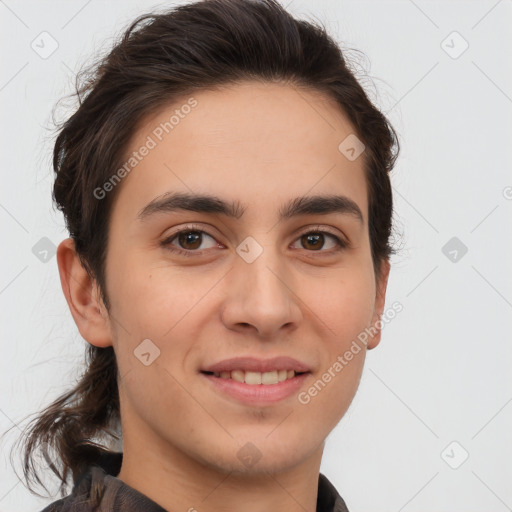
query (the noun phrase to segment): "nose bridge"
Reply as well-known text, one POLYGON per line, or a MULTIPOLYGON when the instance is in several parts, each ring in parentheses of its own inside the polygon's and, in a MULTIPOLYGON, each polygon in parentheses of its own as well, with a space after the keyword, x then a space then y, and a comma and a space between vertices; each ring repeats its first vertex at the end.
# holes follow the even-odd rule
POLYGON ((224 321, 230 324, 232 329, 236 324, 249 324, 256 328, 261 335, 268 336, 286 324, 293 323, 298 320, 300 312, 289 283, 289 277, 283 257, 273 245, 262 246, 254 240, 245 240, 237 249, 239 259, 234 263, 234 267, 230 273, 230 280, 227 293, 228 299, 224 317, 224 321))
POLYGON ((255 259, 250 262, 241 256, 242 261, 237 262, 237 266, 239 267, 246 285, 245 293, 255 307, 261 308, 267 306, 280 307, 287 304, 289 300, 289 290, 285 284, 286 276, 286 272, 285 267, 280 259, 281 257, 273 246, 262 246, 258 254, 254 253, 258 248, 252 247, 249 240, 248 245, 255 259))

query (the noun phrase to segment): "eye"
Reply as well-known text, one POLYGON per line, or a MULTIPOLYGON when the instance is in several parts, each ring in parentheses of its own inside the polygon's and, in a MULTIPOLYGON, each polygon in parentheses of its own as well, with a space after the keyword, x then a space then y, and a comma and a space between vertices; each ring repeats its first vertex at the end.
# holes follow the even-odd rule
POLYGON ((204 231, 193 227, 188 227, 176 233, 162 242, 162 245, 166 247, 169 251, 186 256, 192 256, 194 252, 201 252, 202 249, 206 249, 209 247, 201 247, 204 237, 207 237, 215 242, 210 247, 218 246, 218 244, 213 237, 204 231), (177 246, 173 244, 174 240, 179 245, 177 246))
MULTIPOLYGON (((193 226, 188 226, 163 241, 161 245, 171 252, 188 257, 201 254, 204 249, 220 246, 216 239, 203 230, 193 226), (210 247, 201 247, 205 237, 213 241, 210 247)), ((310 252, 334 253, 348 247, 348 244, 337 236, 327 231, 316 228, 304 232, 294 243, 300 242, 303 248, 310 252), (330 250, 320 250, 326 246, 326 238, 332 240, 331 245, 330 250)))
POLYGON ((303 248, 312 250, 312 252, 326 252, 330 253, 339 251, 347 247, 347 244, 337 236, 327 231, 323 231, 319 229, 311 229, 302 234, 297 241, 300 241, 303 248), (332 250, 320 250, 325 247, 325 241, 326 237, 334 241, 330 246, 335 248, 332 250))

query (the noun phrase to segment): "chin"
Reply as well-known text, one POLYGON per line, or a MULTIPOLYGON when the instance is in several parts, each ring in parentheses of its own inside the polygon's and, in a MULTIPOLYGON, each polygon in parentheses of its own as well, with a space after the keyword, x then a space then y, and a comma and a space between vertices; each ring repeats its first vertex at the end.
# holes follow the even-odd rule
POLYGON ((224 445, 218 446, 218 450, 203 458, 204 462, 212 469, 225 473, 233 473, 241 475, 264 476, 289 471, 309 458, 322 442, 320 441, 308 443, 304 437, 289 435, 284 431, 278 436, 276 431, 268 435, 271 431, 267 430, 262 435, 261 431, 258 436, 251 436, 247 435, 236 437, 224 445))
POLYGON ((274 475, 291 470, 305 460, 305 456, 301 458, 300 454, 294 453, 284 458, 280 458, 275 456, 269 457, 262 456, 259 460, 253 463, 242 462, 236 457, 226 457, 226 459, 218 459, 212 460, 209 466, 217 472, 234 474, 242 476, 245 475, 253 477, 261 476, 266 479, 270 473, 274 475))

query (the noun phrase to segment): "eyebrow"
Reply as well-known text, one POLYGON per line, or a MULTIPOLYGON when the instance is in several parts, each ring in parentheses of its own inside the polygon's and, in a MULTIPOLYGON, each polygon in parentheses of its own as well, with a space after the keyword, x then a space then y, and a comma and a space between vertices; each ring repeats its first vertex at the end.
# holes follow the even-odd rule
MULTIPOLYGON (((231 218, 240 219, 247 208, 238 201, 228 202, 216 196, 205 194, 176 193, 168 192, 154 199, 139 211, 137 218, 142 221, 156 214, 183 211, 214 214, 221 214, 231 218)), ((353 216, 362 224, 364 223, 362 212, 356 202, 346 196, 336 195, 300 196, 289 201, 281 207, 278 213, 280 221, 303 215, 323 215, 335 213, 353 216)))

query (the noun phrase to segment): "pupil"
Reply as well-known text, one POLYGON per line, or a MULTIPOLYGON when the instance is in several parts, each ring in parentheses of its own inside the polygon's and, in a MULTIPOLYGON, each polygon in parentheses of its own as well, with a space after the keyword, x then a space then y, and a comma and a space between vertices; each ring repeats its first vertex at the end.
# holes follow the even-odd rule
POLYGON ((185 244, 185 245, 190 244, 195 245, 195 246, 191 248, 197 248, 197 246, 200 245, 200 241, 201 235, 196 231, 190 231, 192 232, 182 233, 180 236, 180 243, 185 244), (199 240, 199 244, 198 243, 199 240))
POLYGON ((311 243, 314 248, 318 248, 321 244, 320 240, 318 239, 323 235, 319 234, 310 234, 305 236, 307 240, 307 243, 311 243))

